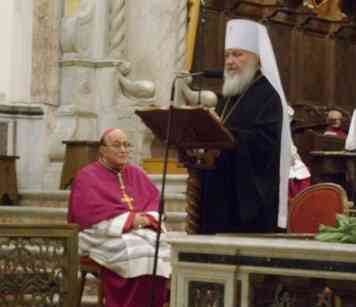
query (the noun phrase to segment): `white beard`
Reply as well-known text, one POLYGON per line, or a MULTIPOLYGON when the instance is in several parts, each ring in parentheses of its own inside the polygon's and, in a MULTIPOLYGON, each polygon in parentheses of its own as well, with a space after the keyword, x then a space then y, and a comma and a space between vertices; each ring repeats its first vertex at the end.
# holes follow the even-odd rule
POLYGON ((228 97, 235 96, 242 93, 251 83, 258 69, 258 65, 253 63, 253 64, 248 65, 243 73, 239 74, 235 72, 232 73, 225 70, 224 75, 224 82, 222 92, 224 97, 228 97))

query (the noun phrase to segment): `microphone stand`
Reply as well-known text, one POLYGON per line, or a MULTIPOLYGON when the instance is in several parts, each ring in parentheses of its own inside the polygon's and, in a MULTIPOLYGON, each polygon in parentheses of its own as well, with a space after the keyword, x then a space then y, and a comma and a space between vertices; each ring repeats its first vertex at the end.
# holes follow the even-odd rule
MULTIPOLYGON (((200 28, 199 32, 200 34, 199 55, 199 71, 203 71, 204 63, 204 56, 205 32, 205 28, 207 20, 207 10, 205 0, 201 0, 201 4, 202 10, 201 9, 200 28)), ((202 75, 199 79, 198 86, 199 90, 198 103, 199 106, 201 103, 201 96, 203 77, 202 75)))
POLYGON ((159 212, 158 229, 156 234, 155 247, 154 259, 152 277, 153 282, 152 283, 151 299, 150 302, 149 307, 154 307, 155 295, 155 291, 154 280, 157 275, 158 258, 160 241, 161 233, 161 228, 163 219, 163 215, 165 210, 165 190, 167 174, 168 159, 170 144, 170 140, 172 128, 173 114, 174 99, 175 93, 175 85, 177 78, 175 76, 171 89, 171 96, 169 108, 168 113, 168 120, 166 132, 163 169, 162 181, 160 197, 159 208, 159 212))
MULTIPOLYGON (((161 233, 161 228, 165 206, 165 190, 167 174, 168 156, 169 154, 170 140, 172 128, 173 114, 173 110, 175 91, 175 85, 178 78, 177 75, 173 81, 171 91, 170 104, 168 114, 168 121, 167 125, 164 156, 163 170, 161 191, 160 195, 159 210, 159 216, 158 227, 155 244, 154 262, 153 266, 152 279, 154 280, 157 275, 158 258, 161 233)), ((200 66, 202 67, 204 63, 203 57, 205 39, 204 41, 206 19, 207 15, 206 6, 205 0, 201 0, 202 11, 201 18, 201 31, 202 35, 200 48, 200 66)), ((149 307, 154 307, 155 295, 155 288, 153 283, 152 285, 151 299, 150 302, 149 307)), ((199 104, 201 104, 201 98, 202 80, 200 77, 199 84, 200 89, 199 92, 199 104)))

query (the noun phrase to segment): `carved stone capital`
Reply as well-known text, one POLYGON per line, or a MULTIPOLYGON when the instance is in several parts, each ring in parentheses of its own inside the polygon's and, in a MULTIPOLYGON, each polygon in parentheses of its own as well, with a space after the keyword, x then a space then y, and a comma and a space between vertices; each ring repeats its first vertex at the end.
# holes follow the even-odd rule
POLYGON ((208 107, 214 107, 217 103, 217 97, 215 93, 211 91, 206 90, 196 91, 192 90, 189 86, 191 84, 192 80, 189 78, 185 78, 183 79, 178 79, 177 82, 177 88, 178 92, 181 91, 181 95, 184 102, 184 104, 193 105, 200 105, 198 104, 208 107))
POLYGON ((123 95, 130 100, 139 100, 145 102, 149 101, 151 102, 155 96, 155 85, 152 81, 144 80, 132 80, 127 77, 130 71, 131 66, 129 62, 123 61, 119 61, 115 66, 117 69, 117 78, 119 87, 123 95))

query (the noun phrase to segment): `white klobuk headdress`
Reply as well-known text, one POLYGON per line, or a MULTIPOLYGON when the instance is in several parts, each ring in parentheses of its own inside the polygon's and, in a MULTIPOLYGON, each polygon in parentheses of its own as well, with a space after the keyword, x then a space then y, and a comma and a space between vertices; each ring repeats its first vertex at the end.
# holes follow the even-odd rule
POLYGON ((278 226, 284 228, 287 226, 288 207, 288 181, 291 155, 290 154, 291 142, 290 123, 288 113, 288 105, 281 82, 278 68, 273 49, 266 27, 256 22, 242 19, 234 19, 227 22, 225 45, 225 50, 238 48, 252 52, 258 55, 260 59, 261 71, 278 93, 282 102, 283 114, 283 120, 281 146, 280 161, 280 172, 279 203, 278 226))

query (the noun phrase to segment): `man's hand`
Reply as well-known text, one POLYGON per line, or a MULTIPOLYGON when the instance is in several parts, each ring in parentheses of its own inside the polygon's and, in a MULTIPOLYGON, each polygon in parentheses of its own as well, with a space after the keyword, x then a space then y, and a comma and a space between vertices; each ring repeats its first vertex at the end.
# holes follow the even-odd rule
POLYGON ((137 229, 138 228, 143 228, 149 226, 151 224, 148 218, 141 213, 136 213, 135 216, 133 223, 133 227, 137 229))

